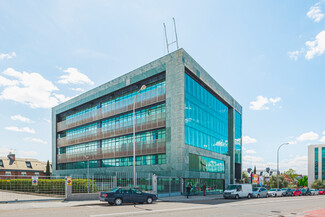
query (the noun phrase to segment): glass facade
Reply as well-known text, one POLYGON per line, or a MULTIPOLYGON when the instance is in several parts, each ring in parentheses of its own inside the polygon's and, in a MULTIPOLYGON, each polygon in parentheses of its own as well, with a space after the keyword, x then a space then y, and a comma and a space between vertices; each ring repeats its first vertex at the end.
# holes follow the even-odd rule
MULTIPOLYGON (((102 121, 102 125, 103 131, 111 131, 123 129, 127 128, 131 128, 133 125, 133 112, 116 117, 105 120, 102 121)), ((158 118, 163 116, 158 115, 164 113, 165 113, 165 104, 161 104, 152 107, 140 110, 135 112, 136 125, 140 125, 150 121, 156 120, 158 118)))
POLYGON ((318 152, 318 147, 316 147, 314 151, 315 153, 314 152, 315 156, 315 180, 319 179, 318 178, 318 155, 319 157, 318 152))
POLYGON ((325 180, 325 147, 322 147, 322 180, 325 180))
MULTIPOLYGON (((108 167, 118 167, 129 166, 133 166, 133 157, 124 157, 122 158, 104 159, 97 161, 98 160, 93 161, 89 161, 89 167, 91 168, 108 167), (97 163, 100 162, 102 163, 97 163)), ((139 166, 146 165, 150 165, 165 164, 166 162, 166 154, 158 154, 156 155, 155 155, 136 156, 136 165, 139 166)), ((80 162, 66 163, 58 164, 58 168, 59 170, 68 169, 84 169, 88 167, 87 161, 82 161, 80 162)))
MULTIPOLYGON (((88 117, 89 115, 92 116, 91 112, 93 111, 101 108, 103 113, 107 112, 120 109, 130 105, 133 105, 134 101, 134 98, 138 90, 133 91, 102 102, 97 105, 86 108, 78 111, 72 114, 62 117, 62 120, 67 120, 69 124, 78 121, 82 120, 80 119, 86 118, 85 115, 88 117)), ((147 85, 147 88, 139 93, 137 98, 137 102, 143 101, 156 97, 160 96, 165 94, 165 81, 160 81, 155 83, 147 85)))
POLYGON ((88 154, 92 152, 97 152, 98 146, 97 141, 93 141, 93 142, 86 143, 75 145, 64 147, 59 148, 58 153, 61 154, 73 155, 76 154, 88 154))
POLYGON ((225 105, 187 74, 185 74, 185 144, 197 147, 225 155, 228 154, 228 107, 225 105))
POLYGON ((235 112, 235 145, 235 163, 241 163, 241 138, 242 140, 241 131, 241 114, 239 114, 236 110, 235 112))
POLYGON ((193 171, 206 172, 224 173, 225 168, 225 164, 224 161, 207 157, 195 155, 193 154, 189 154, 189 170, 193 171))
POLYGON ((215 193, 223 193, 224 187, 224 180, 222 179, 203 179, 192 178, 188 179, 184 179, 184 187, 183 191, 186 192, 186 188, 189 184, 192 186, 191 191, 191 195, 203 194, 203 186, 205 183, 206 187, 206 193, 212 192, 215 193))

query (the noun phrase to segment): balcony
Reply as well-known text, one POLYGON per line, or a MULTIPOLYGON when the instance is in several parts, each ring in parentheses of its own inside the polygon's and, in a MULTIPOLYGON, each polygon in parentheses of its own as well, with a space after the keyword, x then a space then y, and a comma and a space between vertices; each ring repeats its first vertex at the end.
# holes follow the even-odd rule
MULTIPOLYGON (((112 104, 95 110, 75 117, 67 120, 62 121, 57 124, 57 132, 63 131, 71 128, 85 124, 116 115, 133 110, 133 106, 134 98, 129 98, 122 100, 112 104)), ((165 93, 158 88, 144 93, 145 95, 140 94, 138 98, 139 102, 138 101, 134 107, 139 108, 157 103, 165 101, 166 96, 165 93), (145 99, 141 99, 142 95, 145 99), (164 94, 157 94, 161 92, 164 94), (153 97, 149 97, 153 95, 153 97)), ((165 87, 159 87, 161 88, 165 89, 165 87)))
MULTIPOLYGON (((80 162, 78 161, 96 160, 114 158, 129 157, 133 156, 133 143, 126 143, 128 144, 123 144, 119 149, 115 148, 116 149, 100 148, 96 151, 79 154, 61 154, 57 155, 57 163, 80 162)), ((165 139, 159 139, 161 140, 157 140, 153 143, 145 143, 137 142, 136 145, 136 154, 137 156, 142 155, 159 154, 166 153, 166 146, 165 139)))
MULTIPOLYGON (((98 129, 93 131, 77 134, 73 136, 65 137, 57 139, 57 148, 83 143, 104 139, 112 137, 120 136, 133 133, 133 120, 126 122, 125 121, 124 126, 118 127, 115 124, 115 128, 109 128, 107 127, 98 129)), ((137 121, 136 126, 136 132, 151 130, 165 127, 165 113, 160 113, 152 115, 141 118, 141 123, 139 118, 137 121)))

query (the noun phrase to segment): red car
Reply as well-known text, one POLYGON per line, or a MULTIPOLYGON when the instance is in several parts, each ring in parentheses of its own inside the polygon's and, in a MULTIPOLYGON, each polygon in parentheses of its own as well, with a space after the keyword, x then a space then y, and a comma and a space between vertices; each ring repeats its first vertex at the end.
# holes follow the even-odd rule
POLYGON ((321 195, 325 195, 325 189, 319 189, 319 194, 321 195))
POLYGON ((293 196, 301 196, 301 190, 299 189, 297 189, 293 191, 293 196))

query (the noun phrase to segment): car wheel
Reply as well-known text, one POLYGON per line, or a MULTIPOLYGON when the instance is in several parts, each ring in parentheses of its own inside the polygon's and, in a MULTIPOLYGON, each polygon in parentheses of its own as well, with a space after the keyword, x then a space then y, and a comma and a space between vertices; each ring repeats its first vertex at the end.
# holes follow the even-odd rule
POLYGON ((153 200, 152 197, 148 197, 146 201, 148 205, 149 204, 152 204, 153 200))
POLYGON ((247 197, 249 200, 251 197, 251 195, 249 193, 247 197))
POLYGON ((236 193, 235 199, 239 199, 239 195, 237 194, 236 193))
POLYGON ((260 198, 260 195, 258 193, 257 198, 260 198))
POLYGON ((122 199, 120 198, 116 198, 114 204, 118 206, 122 204, 122 199))

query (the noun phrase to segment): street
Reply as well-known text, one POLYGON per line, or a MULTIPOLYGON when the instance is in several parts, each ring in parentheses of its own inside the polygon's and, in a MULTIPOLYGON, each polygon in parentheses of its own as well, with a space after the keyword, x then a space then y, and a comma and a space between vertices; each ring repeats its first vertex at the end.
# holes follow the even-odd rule
POLYGON ((94 217, 117 216, 206 216, 284 216, 324 216, 325 206, 323 196, 316 196, 310 197, 307 196, 303 197, 292 197, 274 198, 229 200, 221 199, 208 200, 175 202, 157 202, 151 205, 143 204, 125 204, 121 206, 109 206, 105 203, 101 203, 96 201, 70 202, 60 202, 58 201, 46 202, 16 203, 6 204, 0 204, 0 216, 4 216, 8 217, 13 216, 45 216, 49 217, 54 216, 87 216, 94 217), (315 211, 312 213, 306 213, 311 211, 315 211))

